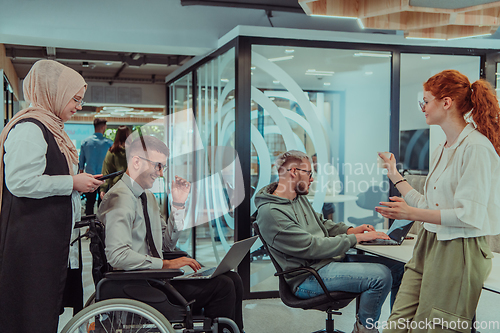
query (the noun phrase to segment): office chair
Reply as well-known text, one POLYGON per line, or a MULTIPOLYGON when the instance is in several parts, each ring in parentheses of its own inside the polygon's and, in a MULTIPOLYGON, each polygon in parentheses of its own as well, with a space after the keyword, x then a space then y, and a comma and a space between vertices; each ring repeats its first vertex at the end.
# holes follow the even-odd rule
POLYGON ((285 305, 294 308, 300 308, 306 310, 312 309, 327 312, 326 326, 325 330, 316 331, 315 333, 323 332, 330 333, 341 333, 343 332, 335 329, 333 315, 341 315, 342 313, 336 310, 346 307, 351 301, 359 296, 359 293, 355 293, 335 291, 328 291, 324 283, 315 269, 308 267, 300 267, 284 271, 272 255, 260 232, 258 225, 254 222, 255 218, 253 218, 252 224, 255 234, 259 236, 276 270, 275 276, 279 277, 279 294, 282 301, 285 305), (308 299, 301 299, 295 296, 285 279, 284 275, 291 273, 301 271, 309 272, 317 279, 325 294, 308 299))
MULTIPOLYGON (((228 318, 218 318, 212 319, 199 314, 193 314, 192 305, 196 300, 187 301, 169 282, 171 278, 184 274, 181 269, 170 269, 123 271, 112 270, 107 262, 105 254, 105 227, 92 215, 83 218, 81 222, 76 223, 75 228, 88 227, 87 233, 81 236, 90 238, 90 249, 92 256, 92 273, 96 287, 94 303, 89 302, 85 308, 73 317, 63 329, 62 333, 77 332, 145 332, 175 333, 177 329, 184 333, 218 332, 220 323, 234 333, 240 333, 236 324, 228 318)), ((183 255, 185 252, 176 254, 183 255)))
POLYGON ((382 190, 380 186, 372 186, 366 191, 358 194, 358 198, 356 202, 357 205, 362 208, 367 209, 372 211, 372 214, 373 215, 361 218, 352 217, 348 217, 349 222, 355 225, 369 224, 373 226, 379 223, 384 223, 384 218, 379 216, 377 212, 375 211, 375 207, 378 206, 381 201, 387 201, 387 192, 382 190))

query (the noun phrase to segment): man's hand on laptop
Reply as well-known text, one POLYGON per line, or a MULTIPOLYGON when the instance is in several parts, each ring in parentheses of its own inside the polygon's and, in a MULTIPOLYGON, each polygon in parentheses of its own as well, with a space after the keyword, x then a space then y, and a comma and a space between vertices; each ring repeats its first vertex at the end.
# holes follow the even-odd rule
POLYGON ((192 268, 195 272, 199 270, 202 266, 194 259, 186 257, 181 257, 176 259, 168 260, 163 260, 163 269, 175 269, 180 268, 184 266, 188 266, 192 268))
POLYGON ((371 231, 369 232, 362 233, 358 234, 355 234, 357 240, 357 244, 358 243, 366 241, 369 241, 377 239, 390 239, 390 237, 386 234, 384 232, 376 231, 371 231))
POLYGON ((363 224, 363 225, 356 227, 349 228, 346 233, 349 234, 360 234, 365 232, 375 231, 374 227, 371 225, 367 224, 363 224))

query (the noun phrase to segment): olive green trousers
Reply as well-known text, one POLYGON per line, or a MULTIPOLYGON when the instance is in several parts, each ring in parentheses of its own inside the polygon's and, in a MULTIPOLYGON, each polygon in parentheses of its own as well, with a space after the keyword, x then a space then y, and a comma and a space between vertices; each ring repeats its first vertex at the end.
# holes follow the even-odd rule
POLYGON ((491 270, 491 259, 493 255, 484 237, 468 238, 460 238, 447 241, 438 241, 435 233, 429 232, 422 227, 415 246, 412 259, 406 264, 403 279, 388 322, 381 326, 384 333, 414 332, 470 332, 473 319, 484 282, 491 270))

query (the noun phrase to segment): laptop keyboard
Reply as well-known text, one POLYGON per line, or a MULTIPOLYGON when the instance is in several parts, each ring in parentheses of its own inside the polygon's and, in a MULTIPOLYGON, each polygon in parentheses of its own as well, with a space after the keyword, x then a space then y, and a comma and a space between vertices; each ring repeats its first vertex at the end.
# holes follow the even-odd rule
POLYGON ((208 276, 209 276, 215 271, 216 267, 211 267, 213 268, 205 269, 207 270, 196 272, 189 276, 193 277, 208 276))
POLYGON ((387 240, 388 239, 378 239, 374 241, 378 244, 385 245, 397 245, 399 244, 395 241, 391 239, 387 240))

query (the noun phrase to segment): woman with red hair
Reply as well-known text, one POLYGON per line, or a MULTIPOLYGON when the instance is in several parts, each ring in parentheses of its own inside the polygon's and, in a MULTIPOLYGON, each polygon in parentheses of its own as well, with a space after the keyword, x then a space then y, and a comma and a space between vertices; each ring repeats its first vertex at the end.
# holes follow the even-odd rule
POLYGON ((384 332, 430 331, 434 332, 449 331, 464 332, 470 330, 483 284, 491 269, 492 254, 484 236, 500 234, 500 157, 500 129, 499 122, 500 108, 495 92, 485 80, 479 80, 471 84, 466 76, 455 70, 445 70, 433 76, 424 83, 424 100, 420 104, 428 125, 440 125, 447 139, 437 147, 432 156, 430 170, 425 182, 423 195, 414 190, 398 171, 392 154, 390 159, 380 154, 385 163, 389 177, 404 198, 390 196, 390 202, 383 202, 375 209, 386 218, 422 221, 423 225, 419 232, 412 259, 407 263, 403 280, 390 317, 384 332))

